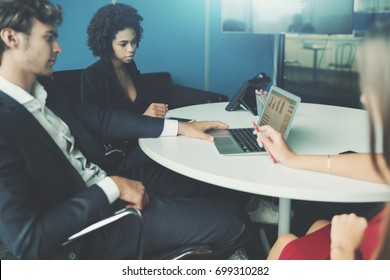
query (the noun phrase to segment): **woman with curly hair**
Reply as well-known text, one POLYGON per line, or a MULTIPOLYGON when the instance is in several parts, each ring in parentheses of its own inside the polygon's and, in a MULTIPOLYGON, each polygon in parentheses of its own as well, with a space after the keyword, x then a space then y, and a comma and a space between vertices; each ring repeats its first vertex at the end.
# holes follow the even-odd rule
MULTIPOLYGON (((140 78, 140 73, 134 61, 134 57, 143 33, 141 25, 143 17, 139 15, 137 10, 131 6, 125 4, 117 3, 106 5, 100 8, 91 19, 87 29, 88 39, 87 43, 94 56, 100 57, 100 59, 85 69, 82 74, 81 89, 82 102, 115 109, 124 110, 134 113, 155 117, 164 118, 168 109, 167 104, 157 103, 150 103, 142 93, 140 78)), ((137 139, 130 139, 119 143, 110 139, 99 139, 100 143, 110 150, 120 150, 126 152, 132 150, 142 160, 148 159, 139 148, 137 143, 137 139)))
MULTIPOLYGON (((143 31, 141 24, 143 18, 138 13, 136 9, 129 5, 117 3, 106 5, 99 9, 91 20, 87 29, 88 37, 88 45, 95 56, 102 58, 84 70, 82 76, 81 90, 83 103, 90 103, 100 106, 129 111, 134 113, 163 118, 166 114, 168 109, 167 104, 155 103, 148 104, 147 99, 143 96, 140 81, 140 74, 134 61, 134 56, 142 36, 143 31)), ((118 153, 112 153, 105 158, 114 167, 119 166, 123 169, 130 169, 140 164, 152 161, 139 147, 137 139, 131 139, 120 142, 109 139, 97 139, 106 149, 106 154, 118 150, 122 151, 122 157, 117 157, 118 153)), ((268 223, 277 223, 278 207, 262 199, 252 199, 250 202, 251 216, 260 221, 272 220, 268 223)), ((248 197, 244 196, 243 200, 247 201, 248 197)))

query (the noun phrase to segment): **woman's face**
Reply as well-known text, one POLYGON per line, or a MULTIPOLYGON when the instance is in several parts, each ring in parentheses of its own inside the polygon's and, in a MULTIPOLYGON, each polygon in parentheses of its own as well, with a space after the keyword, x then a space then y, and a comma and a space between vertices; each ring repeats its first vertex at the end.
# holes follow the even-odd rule
POLYGON ((114 53, 114 59, 118 59, 124 63, 130 63, 133 59, 137 49, 137 40, 136 33, 133 28, 127 28, 119 32, 118 30, 118 32, 112 42, 112 46, 114 53))

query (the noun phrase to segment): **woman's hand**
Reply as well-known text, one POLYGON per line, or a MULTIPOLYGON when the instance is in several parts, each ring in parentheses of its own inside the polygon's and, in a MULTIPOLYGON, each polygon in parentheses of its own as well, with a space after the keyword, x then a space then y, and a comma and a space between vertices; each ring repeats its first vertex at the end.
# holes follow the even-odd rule
POLYGON ((214 137, 211 135, 206 133, 205 131, 212 129, 228 129, 229 126, 227 124, 217 121, 202 121, 198 122, 191 122, 189 123, 179 122, 179 125, 178 134, 181 135, 194 138, 197 138, 209 141, 213 141, 214 137))
POLYGON ((367 221, 365 218, 359 217, 352 213, 353 214, 348 214, 338 215, 334 216, 332 220, 331 231, 331 259, 354 259, 356 253, 360 247, 362 241, 364 236, 364 232, 367 226, 367 221))
POLYGON ((152 117, 165 118, 166 115, 168 111, 168 106, 167 104, 159 103, 152 103, 148 108, 143 114, 143 115, 152 117))
POLYGON ((275 159, 284 164, 289 166, 288 161, 297 155, 290 149, 290 148, 281 134, 270 126, 267 125, 259 127, 261 134, 256 140, 261 143, 275 158, 275 159))

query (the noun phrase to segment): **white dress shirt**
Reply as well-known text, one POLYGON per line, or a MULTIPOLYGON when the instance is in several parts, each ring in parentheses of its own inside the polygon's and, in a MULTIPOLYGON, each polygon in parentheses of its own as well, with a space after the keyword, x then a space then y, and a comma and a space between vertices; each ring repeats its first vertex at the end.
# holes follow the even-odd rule
MULTIPOLYGON (((78 149, 74 145, 75 141, 68 126, 48 108, 44 105, 46 104, 47 93, 43 87, 37 81, 34 85, 30 94, 23 89, 19 87, 0 76, 0 90, 1 90, 26 108, 38 121, 51 137, 83 179, 88 187, 97 184, 105 193, 110 203, 119 198, 119 189, 111 178, 107 176, 106 172, 96 165, 88 161, 78 149)), ((178 121, 165 120, 164 128, 161 136, 170 136, 177 135, 178 127, 178 121)))

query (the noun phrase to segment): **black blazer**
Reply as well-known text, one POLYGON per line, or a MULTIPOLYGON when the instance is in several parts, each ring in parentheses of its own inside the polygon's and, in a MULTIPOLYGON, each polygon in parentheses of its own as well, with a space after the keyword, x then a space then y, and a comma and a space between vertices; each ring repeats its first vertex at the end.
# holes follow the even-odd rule
POLYGON ((125 69, 131 77, 137 91, 137 97, 133 102, 127 97, 127 93, 123 90, 117 78, 112 65, 110 61, 101 59, 83 70, 81 81, 81 97, 82 103, 93 104, 104 107, 123 110, 139 114, 143 114, 151 103, 147 100, 142 91, 140 73, 134 61, 125 65, 125 69))
MULTIPOLYGON (((87 188, 81 177, 46 131, 25 108, 0 90, 0 238, 16 257, 25 259, 70 258, 77 257, 83 245, 83 239, 68 246, 60 246, 68 237, 94 222, 109 215, 110 206, 106 197, 102 190, 96 185, 87 188)), ((115 111, 97 107, 68 102, 52 84, 47 87, 48 93, 47 106, 62 119, 66 122, 76 140, 76 145, 86 157, 90 161, 100 165, 105 163, 102 149, 95 143, 93 134, 100 135, 108 135, 113 138, 144 137, 159 137, 163 128, 163 120, 141 116, 121 111, 115 111)))
MULTIPOLYGON (((151 102, 147 100, 142 91, 140 73, 134 61, 125 65, 125 69, 131 77, 137 91, 137 97, 134 102, 129 99, 126 92, 122 88, 116 75, 112 64, 110 60, 101 59, 91 65, 83 70, 81 80, 81 101, 85 104, 92 104, 103 107, 114 109, 122 110, 142 115, 151 103, 151 102)), ((138 145, 138 139, 125 139, 125 141, 118 141, 114 139, 99 137, 97 139, 100 145, 110 145, 121 150, 126 151, 130 150, 138 145)))

